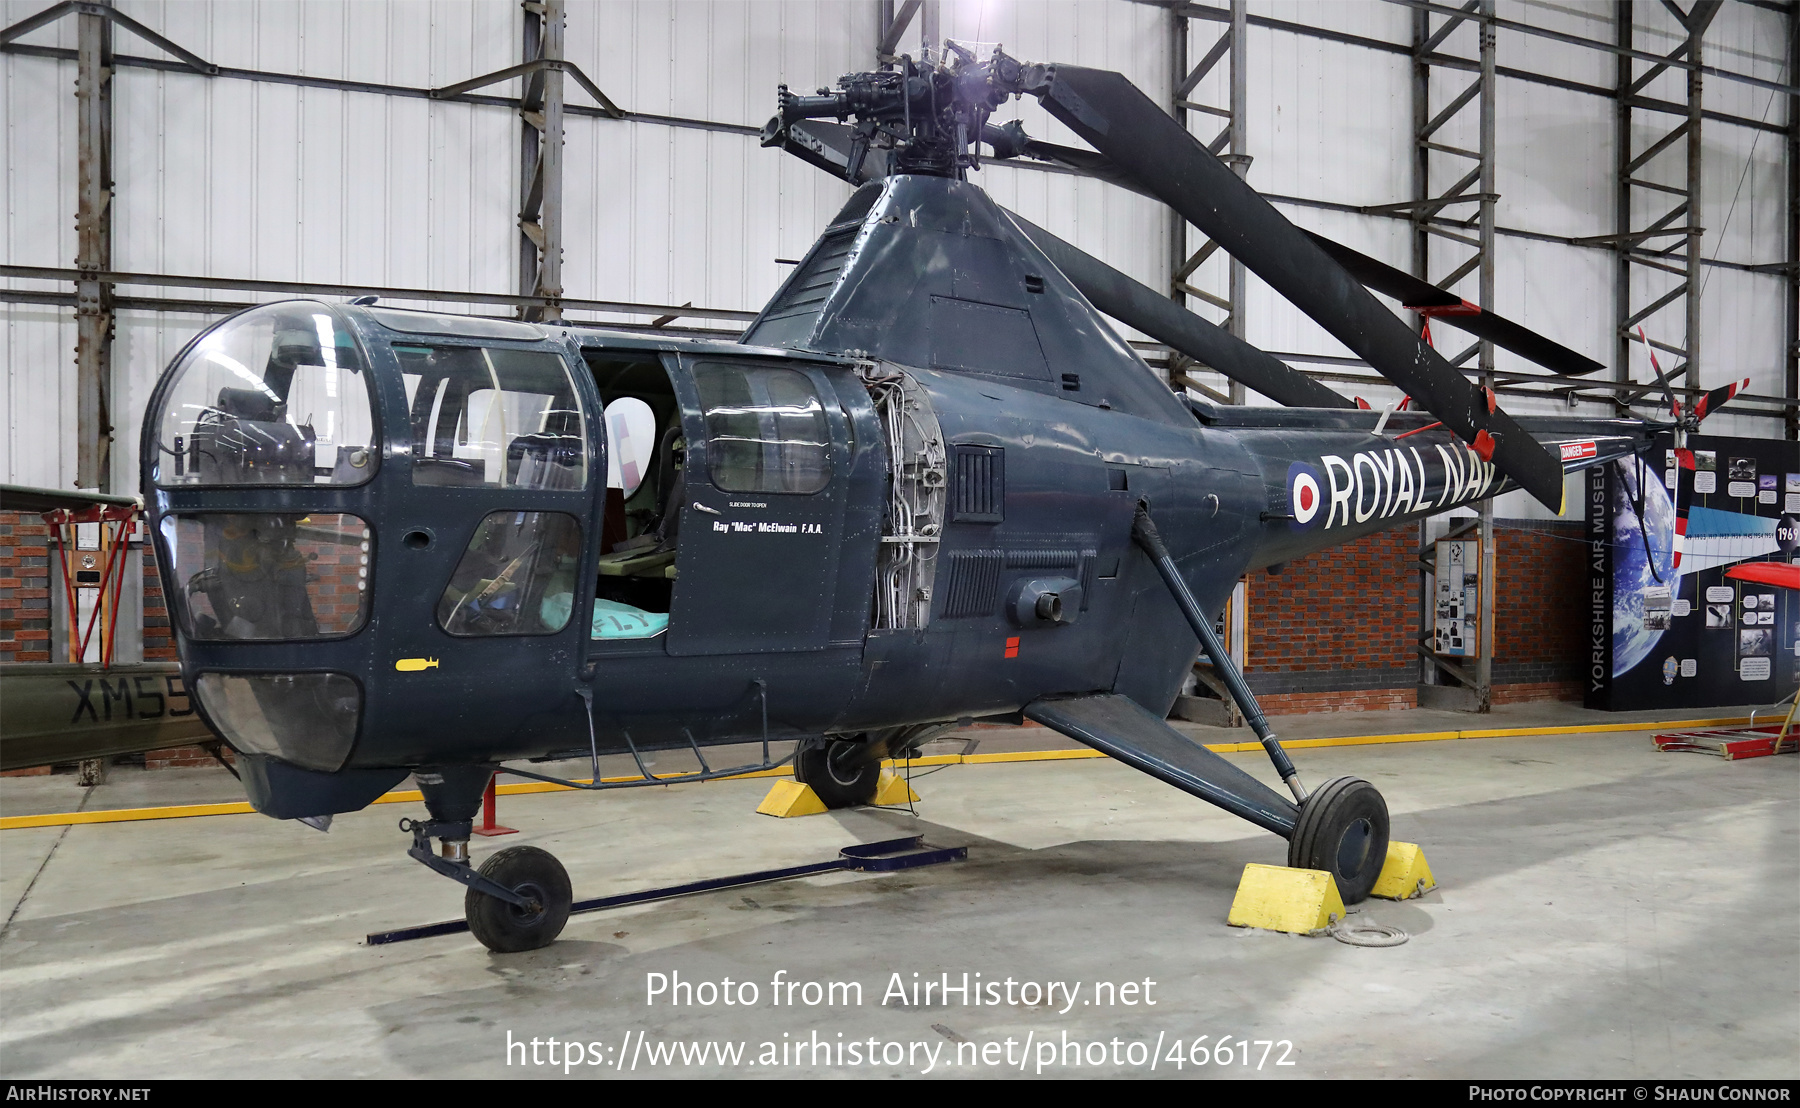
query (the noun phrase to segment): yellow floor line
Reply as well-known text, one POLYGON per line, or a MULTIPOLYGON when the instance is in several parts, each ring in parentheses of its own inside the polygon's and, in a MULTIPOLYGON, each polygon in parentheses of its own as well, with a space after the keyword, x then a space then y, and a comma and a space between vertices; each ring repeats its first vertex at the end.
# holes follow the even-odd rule
MULTIPOLYGON (((1495 728, 1288 740, 1281 743, 1287 749, 1299 749, 1490 738, 1644 731, 1670 729, 1688 730, 1749 724, 1749 717, 1543 727, 1495 728)), ((254 813, 247 801, 64 813, 53 813, 0 817, 0 830, 254 813)), ((910 760, 911 767, 1037 762, 1107 757, 1092 748, 963 755, 957 754, 924 756, 910 760)), ((575 791, 566 786, 542 781, 498 785, 498 795, 517 795, 575 791)), ((1204 744, 1214 753, 1242 753, 1262 750, 1258 742, 1204 744)), ((419 790, 397 790, 375 800, 376 805, 422 800, 419 790)), ((788 766, 714 780, 738 780, 792 775, 788 766)), ((635 776, 601 778, 604 784, 637 780, 635 776)), ((660 778, 679 779, 689 774, 676 773, 656 775, 660 778)), ((904 763, 888 761, 889 767, 902 767, 904 763)), ((579 779, 583 785, 592 779, 579 779)))

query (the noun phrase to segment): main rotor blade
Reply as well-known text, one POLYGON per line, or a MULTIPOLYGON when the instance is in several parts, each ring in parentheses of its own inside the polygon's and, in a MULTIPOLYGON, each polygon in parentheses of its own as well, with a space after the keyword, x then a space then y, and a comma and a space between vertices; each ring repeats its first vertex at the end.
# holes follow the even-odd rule
POLYGON ((1468 303, 1450 292, 1318 234, 1308 231, 1303 233, 1367 287, 1401 301, 1403 305, 1482 338, 1561 375, 1583 375, 1602 369, 1602 364, 1506 318, 1468 303))
POLYGON ((1103 181, 1152 199, 1158 199, 1154 194, 1121 170, 1106 156, 1097 152, 1033 139, 1023 133, 1022 129, 990 127, 984 128, 983 139, 993 146, 996 156, 1002 158, 1015 158, 1020 155, 1103 181))
POLYGON ((1262 394, 1286 406, 1355 409, 1354 403, 1322 384, 1210 322, 1009 210, 1008 216, 1097 309, 1262 394))
POLYGON ((1058 65, 1031 70, 1021 85, 1082 138, 1214 240, 1440 420, 1540 502, 1560 513, 1565 505, 1561 462, 1494 404, 1492 394, 1474 386, 1378 301, 1348 272, 1119 73, 1058 65))
MULTIPOLYGON (((1559 375, 1572 376, 1588 374, 1603 368, 1602 364, 1517 323, 1467 302, 1447 291, 1314 232, 1304 232, 1366 287, 1399 300, 1408 309, 1421 311, 1480 338, 1484 338, 1559 375)), ((1027 138, 1019 150, 1024 156, 1098 179, 1136 193, 1159 199, 1100 153, 1027 138)))

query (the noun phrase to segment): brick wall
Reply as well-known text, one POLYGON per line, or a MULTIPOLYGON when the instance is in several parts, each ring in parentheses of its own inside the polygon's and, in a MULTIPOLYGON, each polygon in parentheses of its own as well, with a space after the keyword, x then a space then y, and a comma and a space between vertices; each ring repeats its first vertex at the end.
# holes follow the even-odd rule
POLYGON ((1410 641, 1418 635, 1417 578, 1410 565, 1416 534, 1409 528, 1379 533, 1287 564, 1279 574, 1253 573, 1248 588, 1250 631, 1245 669, 1267 675, 1341 669, 1377 669, 1409 664, 1412 658, 1410 641))
POLYGON ((143 657, 145 661, 174 661, 177 655, 172 634, 171 616, 163 590, 155 559, 154 544, 147 541, 142 545, 143 579, 143 657))
POLYGON ((1529 699, 1579 699, 1582 691, 1581 674, 1584 662, 1588 576, 1585 564, 1587 549, 1579 521, 1500 521, 1496 544, 1497 574, 1496 678, 1493 697, 1496 704, 1529 699))
MULTIPOLYGON (((1413 646, 1419 634, 1416 528, 1406 527, 1376 534, 1287 564, 1279 575, 1252 574, 1248 583, 1246 677, 1267 713, 1409 709, 1417 705, 1418 662, 1413 646)), ((1579 698, 1586 583, 1581 525, 1571 521, 1500 521, 1497 536, 1495 703, 1579 698)))
MULTIPOLYGON (((142 758, 145 769, 180 768, 211 768, 219 763, 202 745, 192 745, 145 752, 142 758)), ((234 765, 236 761, 235 753, 227 746, 221 746, 220 752, 225 761, 234 765)))
MULTIPOLYGON (((0 512, 0 663, 66 661, 66 644, 51 644, 50 562, 54 554, 50 546, 50 529, 36 513, 0 512)), ((143 656, 146 661, 174 660, 176 656, 169 615, 156 568, 153 546, 147 543, 142 548, 143 584, 143 656)))
POLYGON ((50 662, 49 556, 48 541, 49 528, 36 513, 0 512, 0 662, 50 662))
POLYGON ((1375 534, 1286 564, 1279 574, 1254 573, 1248 579, 1246 678, 1267 713, 1408 708, 1416 705, 1412 641, 1418 636, 1417 577, 1411 567, 1416 530, 1405 528, 1375 534))

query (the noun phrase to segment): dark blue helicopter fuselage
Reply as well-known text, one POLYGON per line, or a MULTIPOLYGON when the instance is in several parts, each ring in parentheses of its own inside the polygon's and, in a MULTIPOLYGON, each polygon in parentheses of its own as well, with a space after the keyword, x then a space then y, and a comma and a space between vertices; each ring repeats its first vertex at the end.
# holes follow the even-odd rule
MULTIPOLYGON (((1423 416, 1401 412, 1376 436, 1377 412, 1332 410, 1217 411, 1175 396, 978 188, 941 178, 899 177, 860 190, 739 344, 427 315, 347 305, 313 306, 355 336, 372 404, 374 463, 360 483, 186 483, 170 478, 162 415, 172 402, 173 369, 152 399, 144 437, 144 489, 185 676, 213 727, 232 739, 205 675, 338 674, 355 684, 354 738, 339 757, 313 763, 246 750, 251 798, 273 815, 360 808, 414 766, 476 765, 564 753, 721 744, 759 738, 856 737, 930 723, 1013 713, 1040 697, 1114 691, 1159 714, 1172 704, 1199 645, 1150 562, 1132 544, 1133 513, 1146 503, 1202 609, 1217 612, 1243 573, 1503 491, 1505 479, 1423 416), (397 352, 412 344, 554 354, 573 381, 585 467, 574 487, 459 486, 420 479, 428 451, 397 352), (181 569, 173 520, 328 515, 359 518, 367 528, 366 615, 350 633, 296 639, 203 632, 184 599, 206 584, 181 569), (685 461, 664 633, 642 638, 594 638, 589 622, 607 524, 605 392, 592 367, 622 358, 660 367, 685 461), (798 371, 822 401, 827 481, 808 492, 742 492, 708 481, 717 444, 695 376, 706 365, 798 371), (579 569, 566 624, 546 633, 467 635, 446 628, 443 598, 484 521, 503 513, 554 513, 574 520, 579 569), (943 460, 941 513, 916 548, 936 563, 908 621, 880 619, 878 568, 894 536, 893 486, 905 468, 869 381, 905 377, 928 409, 943 460), (1053 620, 1030 608, 1048 590, 1062 605, 1053 620)), ((1586 461, 1630 448, 1624 436, 1581 454, 1586 461)))

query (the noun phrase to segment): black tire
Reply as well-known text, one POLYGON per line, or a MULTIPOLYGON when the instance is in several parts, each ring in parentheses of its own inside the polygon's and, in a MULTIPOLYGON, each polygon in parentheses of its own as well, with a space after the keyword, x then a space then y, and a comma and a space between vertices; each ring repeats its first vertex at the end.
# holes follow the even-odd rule
POLYGON ((486 878, 537 901, 541 908, 533 913, 469 887, 465 897, 465 915, 472 934, 489 950, 499 953, 512 953, 542 948, 555 940, 565 926, 572 904, 572 889, 566 870, 553 855, 534 846, 514 846, 495 853, 482 864, 479 871, 486 878))
POLYGON ((839 809, 871 804, 876 796, 881 768, 880 760, 868 757, 867 744, 843 740, 830 740, 822 744, 809 746, 795 754, 795 779, 811 787, 828 809, 839 809))
POLYGON ((1357 777, 1339 777, 1327 781, 1309 796, 1302 809, 1296 830, 1289 844, 1288 866, 1332 872, 1341 898, 1347 906, 1366 900, 1385 863, 1389 838, 1389 815, 1383 797, 1371 783, 1357 777))

